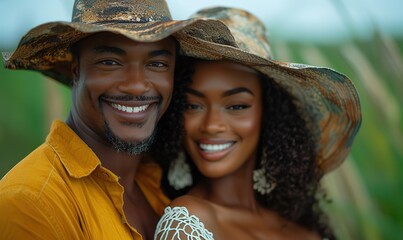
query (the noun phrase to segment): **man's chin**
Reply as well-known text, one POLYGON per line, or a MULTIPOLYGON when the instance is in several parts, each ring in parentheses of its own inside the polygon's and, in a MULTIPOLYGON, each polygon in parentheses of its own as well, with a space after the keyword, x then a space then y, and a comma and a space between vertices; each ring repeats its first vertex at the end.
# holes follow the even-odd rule
POLYGON ((146 137, 145 139, 139 140, 127 139, 123 139, 114 134, 107 124, 105 126, 106 140, 112 145, 115 150, 119 152, 124 152, 130 155, 139 155, 148 151, 150 148, 155 139, 155 132, 157 131, 153 131, 150 136, 146 137))

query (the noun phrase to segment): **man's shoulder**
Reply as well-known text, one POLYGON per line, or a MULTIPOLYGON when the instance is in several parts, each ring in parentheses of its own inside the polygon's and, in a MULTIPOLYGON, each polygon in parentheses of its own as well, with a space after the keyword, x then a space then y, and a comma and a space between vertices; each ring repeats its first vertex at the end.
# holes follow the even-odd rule
POLYGON ((11 195, 18 194, 46 194, 46 185, 51 184, 55 184, 55 181, 60 181, 60 171, 57 169, 60 161, 58 158, 56 153, 45 143, 44 143, 30 153, 10 170, 0 181, 0 195, 11 194, 11 195))
MULTIPOLYGON (((61 164, 56 152, 46 143, 40 146, 29 154, 8 172, 0 181, 0 223, 0 239, 5 239, 11 236, 20 239, 28 239, 34 236, 41 237, 45 239, 55 239, 64 236, 78 234, 80 229, 74 225, 76 220, 72 217, 75 213, 74 208, 74 202, 70 201, 71 197, 63 170, 59 167, 61 164)), ((78 237, 69 237, 65 239, 78 239, 78 237)))

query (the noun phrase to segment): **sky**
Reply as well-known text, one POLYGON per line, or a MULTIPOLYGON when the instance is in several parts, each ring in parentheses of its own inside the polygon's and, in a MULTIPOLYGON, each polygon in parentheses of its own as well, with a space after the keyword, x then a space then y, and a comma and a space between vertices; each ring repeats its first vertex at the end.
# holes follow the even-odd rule
MULTIPOLYGON (((219 0, 167 0, 169 6, 174 19, 185 19, 198 10, 207 7, 222 6, 242 8, 252 13, 258 17, 266 24, 271 38, 317 42, 340 41, 353 35, 362 38, 370 37, 375 26, 384 33, 403 37, 403 18, 401 12, 403 8, 403 0, 219 0)), ((73 4, 74 0, 0 0, 0 48, 15 48, 20 38, 31 28, 45 22, 54 21, 70 21, 73 4)))

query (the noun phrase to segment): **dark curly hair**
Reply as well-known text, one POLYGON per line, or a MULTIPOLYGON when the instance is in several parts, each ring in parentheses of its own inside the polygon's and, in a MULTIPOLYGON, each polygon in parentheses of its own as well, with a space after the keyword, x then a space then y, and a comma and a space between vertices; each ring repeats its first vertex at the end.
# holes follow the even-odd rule
MULTIPOLYGON (((281 88, 276 85, 272 80, 263 74, 259 74, 263 95, 263 109, 262 134, 258 148, 258 156, 256 164, 256 169, 264 166, 268 178, 276 180, 276 186, 270 194, 266 195, 256 194, 257 200, 265 207, 306 228, 317 232, 323 237, 330 239, 335 239, 332 229, 328 225, 326 216, 319 206, 320 199, 325 197, 324 192, 320 187, 319 182, 323 174, 315 163, 314 144, 304 121, 301 117, 292 101, 291 97, 281 88)), ((164 174, 161 186, 169 197, 174 198, 186 193, 192 187, 177 191, 168 184, 167 177, 170 162, 178 156, 178 152, 183 150, 182 141, 184 133, 183 126, 183 112, 186 103, 185 88, 190 84, 196 63, 201 60, 183 57, 179 61, 176 76, 173 97, 169 108, 159 123, 156 141, 151 150, 151 155, 161 164, 164 174)), ((188 156, 186 156, 188 162, 191 166, 194 186, 202 176, 188 156)))

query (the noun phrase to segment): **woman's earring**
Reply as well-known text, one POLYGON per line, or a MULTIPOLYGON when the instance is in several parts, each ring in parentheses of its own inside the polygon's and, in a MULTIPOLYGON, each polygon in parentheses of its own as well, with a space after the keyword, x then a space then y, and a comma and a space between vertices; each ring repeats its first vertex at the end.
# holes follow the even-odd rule
POLYGON ((170 165, 168 173, 168 181, 171 186, 176 190, 180 190, 184 188, 193 184, 193 180, 189 164, 186 161, 185 155, 183 151, 179 152, 178 157, 170 163, 170 165))
POLYGON ((260 167, 262 168, 256 169, 253 172, 253 189, 262 195, 267 195, 276 187, 276 183, 274 179, 272 178, 268 178, 266 175, 266 170, 264 167, 260 167))

